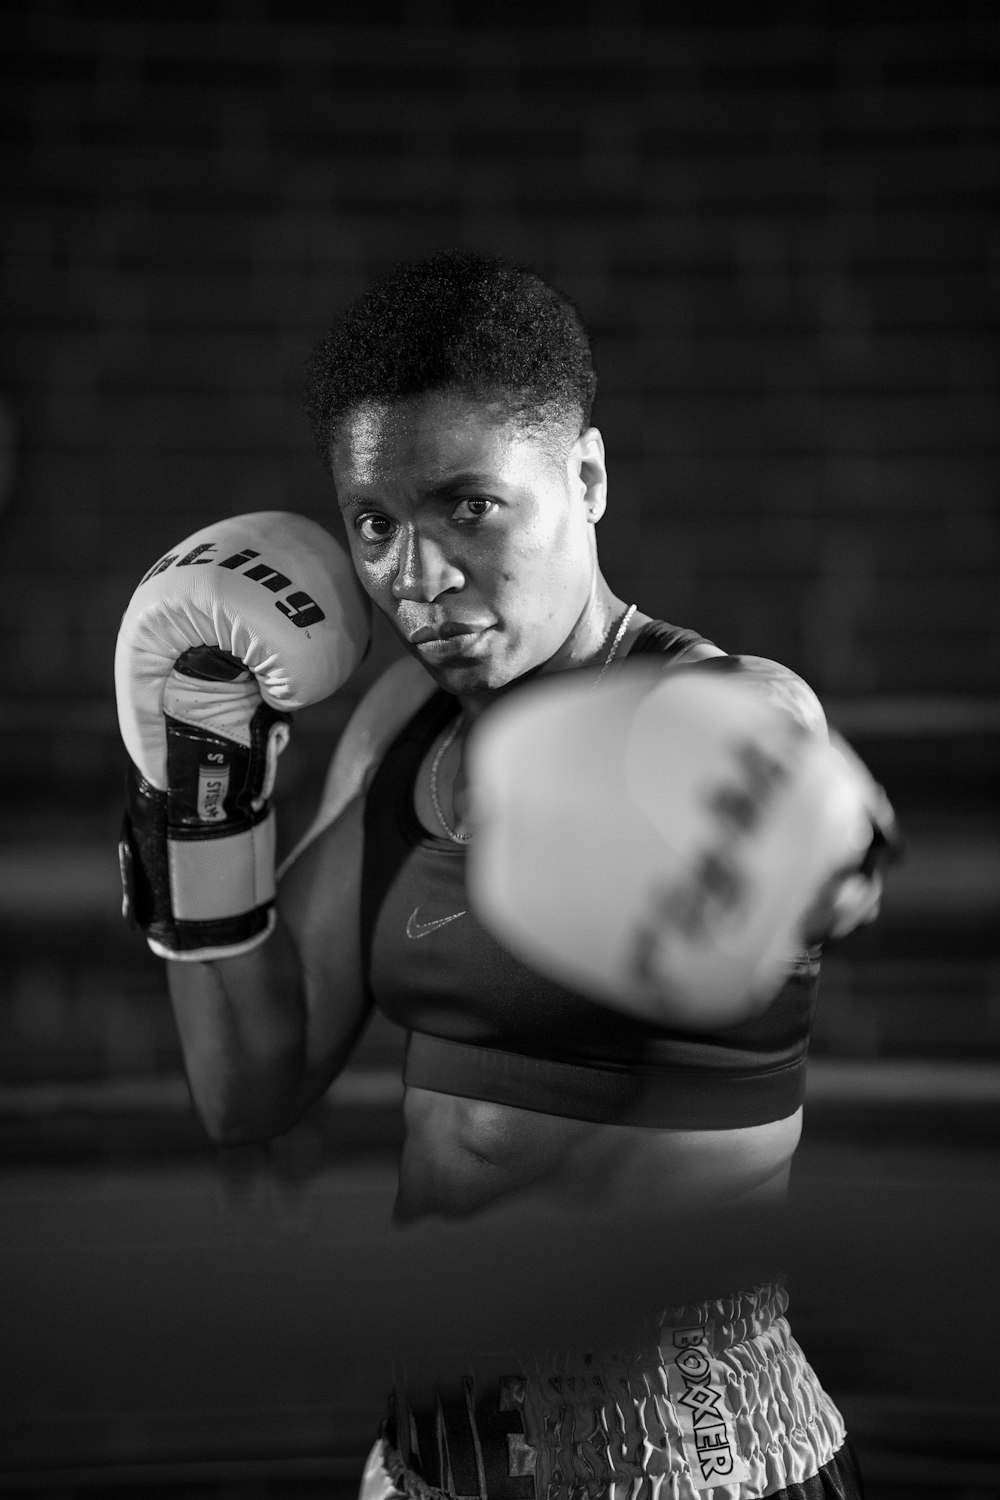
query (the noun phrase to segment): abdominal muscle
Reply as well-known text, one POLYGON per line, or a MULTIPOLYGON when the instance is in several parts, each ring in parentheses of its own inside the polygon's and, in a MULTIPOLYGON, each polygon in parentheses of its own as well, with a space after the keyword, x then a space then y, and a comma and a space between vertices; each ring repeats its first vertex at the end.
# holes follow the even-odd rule
POLYGON ((404 1352, 410 1410, 433 1406, 434 1392, 461 1371, 485 1378, 508 1367, 512 1348, 522 1360, 533 1350, 621 1347, 620 1339, 655 1345, 668 1310, 760 1286, 780 1276, 784 1261, 781 1208, 801 1123, 801 1111, 777 1122, 730 1130, 668 1130, 596 1124, 408 1087, 404 1101, 405 1132, 395 1216, 406 1239, 410 1314, 417 1330, 404 1352), (413 1268, 433 1266, 435 1290, 418 1292, 413 1268))
POLYGON ((755 1126, 717 1130, 679 1130, 592 1123, 410 1087, 404 1098, 405 1139, 401 1157, 395 1217, 405 1223, 431 1214, 459 1219, 537 1190, 549 1207, 614 1213, 641 1201, 648 1210, 678 1213, 705 1212, 758 1201, 780 1203, 786 1191, 791 1159, 801 1132, 802 1110, 784 1119, 755 1126))

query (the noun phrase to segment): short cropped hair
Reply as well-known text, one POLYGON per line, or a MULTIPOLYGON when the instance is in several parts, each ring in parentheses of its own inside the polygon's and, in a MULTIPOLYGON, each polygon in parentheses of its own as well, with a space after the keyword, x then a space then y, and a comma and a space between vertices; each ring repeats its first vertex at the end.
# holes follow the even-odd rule
POLYGON ((498 257, 463 251, 444 251, 425 259, 400 263, 349 305, 314 349, 307 368, 304 408, 325 463, 329 466, 331 450, 347 414, 368 403, 388 403, 427 392, 455 392, 498 407, 502 418, 516 421, 529 430, 542 431, 554 425, 572 429, 573 439, 589 424, 596 386, 588 333, 573 302, 533 270, 498 257))

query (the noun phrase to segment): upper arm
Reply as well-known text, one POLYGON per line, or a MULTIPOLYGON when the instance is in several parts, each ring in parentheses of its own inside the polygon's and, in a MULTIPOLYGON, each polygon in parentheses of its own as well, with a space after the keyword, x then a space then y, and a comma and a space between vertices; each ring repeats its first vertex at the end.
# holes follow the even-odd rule
MULTIPOLYGON (((714 648, 699 652, 698 664, 705 669, 732 672, 764 699, 789 714, 806 729, 824 739, 828 737, 826 716, 817 695, 801 677, 790 669, 772 660, 750 655, 727 655, 714 648)), ((691 653, 685 660, 694 659, 691 653)))
POLYGON ((306 1071, 322 1087, 333 1078, 346 1061, 371 1009, 363 971, 360 930, 363 841, 363 798, 352 800, 333 824, 328 827, 286 868, 278 885, 278 914, 296 952, 301 979, 301 995, 306 1014, 306 1071))
POLYGON ((848 745, 829 729, 823 708, 815 692, 796 673, 774 661, 754 656, 729 656, 717 661, 707 653, 701 664, 707 669, 732 671, 767 701, 792 716, 795 721, 824 741, 830 741, 842 766, 840 774, 851 782, 857 803, 863 810, 871 827, 872 841, 860 862, 852 855, 845 865, 834 869, 802 921, 808 942, 844 936, 858 926, 872 922, 879 912, 885 867, 894 856, 897 845, 894 813, 885 793, 848 745))

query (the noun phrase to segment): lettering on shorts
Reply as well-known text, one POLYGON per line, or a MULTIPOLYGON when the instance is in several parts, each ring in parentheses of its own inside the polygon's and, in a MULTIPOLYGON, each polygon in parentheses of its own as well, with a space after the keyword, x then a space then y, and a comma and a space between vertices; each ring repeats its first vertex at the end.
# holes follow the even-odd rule
POLYGON ((291 579, 266 563, 253 561, 261 556, 258 550, 247 547, 222 559, 209 555, 215 550, 216 542, 206 542, 198 545, 181 557, 176 553, 165 555, 143 577, 141 585, 172 567, 183 567, 213 564, 231 571, 241 571, 243 576, 257 583, 274 594, 284 594, 285 598, 275 599, 275 607, 299 630, 324 620, 325 613, 307 592, 295 588, 291 579))
POLYGON ((696 1327, 664 1329, 661 1346, 666 1365, 668 1389, 681 1429, 685 1454, 695 1487, 700 1490, 742 1482, 749 1478, 749 1468, 738 1449, 732 1414, 727 1403, 725 1375, 720 1364, 710 1356, 711 1327, 710 1323, 696 1327))

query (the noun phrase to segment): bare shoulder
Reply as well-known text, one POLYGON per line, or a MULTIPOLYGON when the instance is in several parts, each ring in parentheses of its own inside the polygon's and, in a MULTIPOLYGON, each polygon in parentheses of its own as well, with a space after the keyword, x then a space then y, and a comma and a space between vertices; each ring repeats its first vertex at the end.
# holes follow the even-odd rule
POLYGON ((808 731, 825 739, 828 733, 826 717, 819 699, 814 691, 797 673, 773 660, 751 655, 724 655, 716 650, 711 654, 707 653, 698 660, 698 668, 729 672, 737 676, 763 698, 789 714, 808 731))

